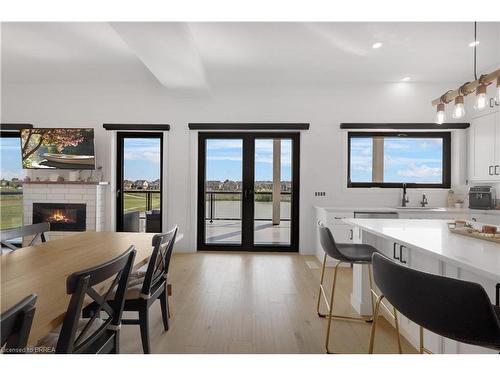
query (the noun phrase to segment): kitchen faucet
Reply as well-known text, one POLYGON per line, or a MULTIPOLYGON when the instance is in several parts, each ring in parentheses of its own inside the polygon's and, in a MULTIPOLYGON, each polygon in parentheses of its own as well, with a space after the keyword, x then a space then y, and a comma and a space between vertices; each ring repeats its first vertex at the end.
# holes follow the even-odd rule
POLYGON ((410 202, 409 201, 406 189, 406 183, 403 183, 402 187, 403 189, 402 202, 401 206, 404 207, 406 207, 406 204, 410 202))
POLYGON ((420 202, 421 206, 422 207, 424 208, 428 203, 428 201, 426 197, 426 196, 425 192, 422 197, 422 201, 420 202))

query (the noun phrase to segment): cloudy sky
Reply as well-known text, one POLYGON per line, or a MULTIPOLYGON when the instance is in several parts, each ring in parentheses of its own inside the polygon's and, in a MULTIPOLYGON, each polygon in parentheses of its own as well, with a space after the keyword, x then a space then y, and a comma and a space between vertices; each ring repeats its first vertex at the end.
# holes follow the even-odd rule
MULTIPOLYGON (((441 183, 442 179, 442 140, 434 138, 385 138, 384 143, 384 182, 407 182, 430 183, 441 183)), ((366 138, 351 138, 351 182, 370 182, 372 178, 372 139, 368 137, 366 138)))
POLYGON ((160 140, 143 138, 139 139, 131 138, 126 138, 124 141, 124 173, 125 179, 133 181, 142 180, 153 181, 160 178, 160 140))
MULTIPOLYGON (((242 140, 220 139, 208 139, 206 146, 206 179, 223 181, 227 179, 235 181, 241 181, 242 177, 242 140)), ((257 139, 255 142, 255 181, 268 181, 272 180, 272 163, 273 143, 272 139, 257 139)), ((284 139, 281 143, 281 181, 291 181, 291 140, 284 139)))
POLYGON ((1 165, 0 174, 0 178, 9 180, 15 177, 20 178, 24 178, 24 172, 22 168, 21 157, 21 147, 19 138, 12 138, 0 137, 0 161, 1 165))

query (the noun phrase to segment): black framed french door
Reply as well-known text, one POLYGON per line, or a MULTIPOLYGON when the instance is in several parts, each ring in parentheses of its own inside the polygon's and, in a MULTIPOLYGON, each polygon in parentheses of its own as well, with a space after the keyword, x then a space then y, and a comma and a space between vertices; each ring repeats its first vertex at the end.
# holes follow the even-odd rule
POLYGON ((296 132, 199 132, 198 137, 198 197, 197 246, 198 250, 271 251, 298 251, 299 237, 299 181, 300 133, 296 132))
POLYGON ((117 132, 117 142, 116 207, 116 231, 121 232, 139 232, 162 233, 163 173, 163 132, 117 132))

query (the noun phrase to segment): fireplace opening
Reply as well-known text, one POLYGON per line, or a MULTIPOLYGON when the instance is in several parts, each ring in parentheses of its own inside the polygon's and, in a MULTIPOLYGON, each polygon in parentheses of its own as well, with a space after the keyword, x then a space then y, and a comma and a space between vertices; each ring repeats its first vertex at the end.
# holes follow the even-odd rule
POLYGON ((33 224, 44 222, 50 223, 50 231, 86 231, 86 204, 47 203, 33 203, 33 224))

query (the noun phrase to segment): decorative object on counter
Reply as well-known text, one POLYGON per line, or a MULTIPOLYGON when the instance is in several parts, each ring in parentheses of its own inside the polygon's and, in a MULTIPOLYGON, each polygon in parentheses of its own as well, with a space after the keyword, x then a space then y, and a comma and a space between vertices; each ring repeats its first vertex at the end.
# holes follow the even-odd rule
POLYGON ((96 177, 95 177, 97 182, 102 182, 103 178, 103 175, 102 166, 98 166, 97 168, 96 177))
POLYGON ((76 171, 71 171, 69 172, 69 176, 68 180, 71 181, 78 181, 80 176, 80 171, 78 170, 74 170, 76 171))
POLYGON ((455 204, 455 200, 454 191, 450 189, 448 192, 447 203, 448 201, 448 207, 453 208, 455 204))
POLYGON ((63 176, 58 176, 57 181, 58 182, 64 182, 65 180, 63 176))
POLYGON ((454 205, 455 208, 463 208, 463 205, 464 201, 460 199, 458 201, 457 199, 454 205))
POLYGON ((500 235, 498 232, 499 228, 495 226, 490 225, 486 225, 482 226, 480 230, 474 227, 473 223, 465 222, 460 220, 456 220, 458 221, 448 223, 448 228, 450 232, 468 237, 480 239, 493 242, 500 244, 500 235))

